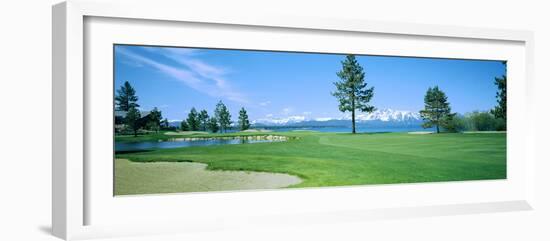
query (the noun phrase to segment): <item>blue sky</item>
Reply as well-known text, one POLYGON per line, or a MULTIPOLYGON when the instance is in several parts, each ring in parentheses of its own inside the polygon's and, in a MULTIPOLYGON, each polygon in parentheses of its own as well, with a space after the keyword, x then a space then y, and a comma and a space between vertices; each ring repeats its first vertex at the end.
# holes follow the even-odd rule
MULTIPOLYGON (((258 51, 226 50, 190 48, 176 48, 115 45, 115 88, 118 89, 125 81, 129 81, 136 90, 141 108, 145 111, 157 106, 168 120, 178 120, 185 119, 191 107, 212 112, 217 102, 221 100, 229 107, 234 120, 240 107, 246 107, 251 120, 260 119, 302 117, 306 119, 327 118, 341 118, 344 114, 338 111, 338 102, 330 93, 335 89, 333 82, 339 80, 335 73, 341 69, 341 62, 346 55, 258 51)), ((364 68, 368 85, 375 87, 375 93, 371 103, 378 109, 408 110, 416 112, 424 108, 423 98, 428 87, 437 85, 447 94, 453 112, 464 113, 476 110, 489 110, 496 104, 494 78, 505 74, 505 66, 499 61, 465 60, 371 56, 357 56, 358 61, 364 68)))

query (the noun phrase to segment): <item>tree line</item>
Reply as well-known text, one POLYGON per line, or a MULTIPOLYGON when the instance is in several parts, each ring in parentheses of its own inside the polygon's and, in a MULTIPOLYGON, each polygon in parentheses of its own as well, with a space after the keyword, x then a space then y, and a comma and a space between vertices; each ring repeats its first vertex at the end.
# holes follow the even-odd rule
MULTIPOLYGON (((158 132, 161 130, 175 130, 175 127, 171 127, 168 119, 162 117, 162 113, 156 106, 146 116, 142 116, 139 110, 138 97, 135 90, 127 80, 117 91, 115 98, 115 106, 116 110, 126 112, 125 116, 121 119, 115 116, 115 124, 125 124, 125 131, 131 131, 135 137, 141 129, 158 132)), ((220 100, 216 105, 213 116, 209 116, 208 112, 204 109, 199 112, 193 107, 189 112, 186 119, 182 120, 178 130, 185 131, 209 131, 214 133, 221 132, 226 132, 232 128, 231 114, 225 104, 220 100)), ((242 131, 249 129, 251 125, 248 116, 247 111, 242 107, 239 112, 237 124, 237 128, 242 131)))
MULTIPOLYGON (((194 106, 192 107, 188 114, 187 118, 181 122, 180 126, 180 130, 185 131, 209 131, 213 133, 221 132, 223 133, 228 131, 231 127, 232 122, 231 119, 231 115, 226 105, 220 100, 216 105, 213 116, 209 116, 207 110, 202 109, 199 113, 194 106)), ((248 130, 251 126, 248 115, 246 110, 242 107, 239 112, 237 127, 240 131, 248 130)))
MULTIPOLYGON (((443 130, 450 132, 459 132, 467 130, 478 131, 501 130, 506 130, 506 87, 507 77, 504 75, 500 77, 496 77, 494 83, 498 89, 496 94, 497 104, 492 110, 485 112, 476 111, 462 116, 451 111, 451 107, 446 95, 438 86, 429 87, 424 98, 424 109, 419 112, 424 122, 422 128, 435 128, 437 134, 443 130)), ((352 129, 352 133, 356 134, 356 126, 355 121, 356 111, 371 113, 377 109, 369 103, 374 95, 374 87, 369 87, 365 81, 365 73, 362 66, 359 64, 354 55, 347 55, 345 59, 341 62, 343 68, 335 74, 341 79, 333 83, 337 89, 331 93, 339 101, 339 110, 342 112, 351 112, 352 129)))
MULTIPOLYGON (((476 111, 462 115, 452 112, 450 104, 446 95, 438 86, 429 87, 424 97, 424 109, 419 112, 424 122, 422 128, 435 128, 437 134, 442 131, 451 132, 459 132, 467 130, 479 131, 498 130, 506 130, 506 88, 507 76, 495 77, 495 84, 498 88, 496 95, 497 105, 489 111, 483 112, 476 111)), ((338 99, 340 112, 351 112, 352 134, 356 134, 356 111, 371 113, 377 109, 370 102, 374 95, 374 87, 368 86, 365 80, 365 73, 363 68, 356 59, 354 55, 347 55, 342 62, 342 69, 336 73, 340 80, 333 83, 337 89, 331 94, 338 99)), ((144 119, 138 109, 138 98, 134 89, 127 80, 117 91, 115 99, 117 110, 125 111, 126 115, 121 122, 136 135, 140 129, 155 131, 171 128, 167 119, 162 119, 162 112, 155 107, 144 119)), ((179 129, 183 131, 194 131, 227 132, 232 126, 231 115, 226 105, 220 100, 216 105, 213 116, 210 116, 206 110, 197 111, 193 106, 189 112, 186 119, 182 120, 179 129)), ((242 131, 250 128, 250 122, 246 111, 243 106, 239 112, 238 120, 236 128, 242 131)))
MULTIPOLYGON (((462 115, 451 112, 451 108, 445 93, 436 86, 428 89, 424 99, 425 108, 419 112, 424 121, 423 128, 429 128, 436 127, 436 133, 440 133, 440 127, 444 129, 448 132, 477 131, 506 131, 506 85, 507 77, 504 75, 500 77, 495 77, 494 83, 497 87, 497 91, 496 95, 497 105, 489 111, 476 111, 462 115)), ((502 64, 507 65, 504 61, 502 64)))

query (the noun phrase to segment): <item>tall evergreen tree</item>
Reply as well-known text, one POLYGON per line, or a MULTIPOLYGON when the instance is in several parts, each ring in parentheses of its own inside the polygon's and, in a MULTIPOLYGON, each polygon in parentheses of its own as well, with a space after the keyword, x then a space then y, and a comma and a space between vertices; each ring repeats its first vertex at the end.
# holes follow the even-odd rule
POLYGON ((231 115, 224 103, 220 100, 216 106, 215 113, 215 118, 218 120, 220 131, 225 133, 230 126, 231 124, 231 115))
POLYGON ((424 121, 422 126, 425 128, 430 128, 434 126, 436 127, 436 132, 440 134, 440 127, 445 127, 452 119, 456 115, 451 113, 450 103, 448 103, 446 94, 440 90, 438 86, 428 88, 424 99, 425 105, 424 110, 420 110, 420 114, 424 121))
POLYGON ((218 120, 214 117, 210 117, 207 122, 207 127, 211 132, 215 133, 219 131, 219 129, 218 120))
POLYGON ((250 128, 250 124, 248 116, 246 111, 243 106, 239 112, 238 125, 241 131, 246 130, 250 128))
POLYGON ((192 131, 198 131, 200 126, 197 110, 193 107, 189 113, 188 116, 187 121, 188 126, 189 124, 189 129, 192 131))
POLYGON ((189 131, 190 129, 188 124, 186 120, 182 120, 182 122, 180 124, 180 130, 183 131, 189 131))
POLYGON ((354 55, 348 55, 344 61, 342 61, 342 69, 336 74, 341 80, 333 83, 336 87, 336 91, 332 92, 332 95, 338 99, 339 103, 339 110, 342 112, 351 112, 352 116, 352 133, 356 134, 356 126, 355 122, 356 110, 369 113, 374 111, 375 107, 369 104, 374 94, 374 87, 367 88, 367 84, 365 81, 365 74, 361 65, 359 64, 354 55))
POLYGON ((132 130, 135 137, 137 136, 137 133, 140 128, 140 121, 141 115, 139 111, 136 107, 130 107, 130 108, 127 112, 125 119, 125 122, 129 129, 130 128, 132 130))
POLYGON ((116 106, 117 110, 125 111, 129 111, 132 107, 135 108, 139 107, 138 103, 137 105, 138 98, 135 89, 132 87, 128 81, 127 81, 117 90, 117 94, 115 97, 116 106))
POLYGON ((158 108, 154 107, 152 111, 149 114, 149 121, 148 125, 152 128, 150 129, 157 132, 160 130, 162 117, 162 113, 158 108))
POLYGON ((208 120, 209 116, 207 111, 202 109, 198 115, 198 119, 201 132, 202 131, 206 131, 207 129, 208 124, 208 120))
MULTIPOLYGON (((494 83, 497 87, 498 88, 496 96, 498 105, 490 112, 497 118, 502 118, 505 122, 507 118, 507 93, 506 89, 507 81, 507 76, 506 74, 501 77, 496 77, 494 83)), ((506 62, 503 62, 504 65, 506 65, 506 62)))
POLYGON ((162 128, 167 129, 171 126, 170 125, 169 122, 167 118, 164 118, 161 124, 162 124, 162 128))

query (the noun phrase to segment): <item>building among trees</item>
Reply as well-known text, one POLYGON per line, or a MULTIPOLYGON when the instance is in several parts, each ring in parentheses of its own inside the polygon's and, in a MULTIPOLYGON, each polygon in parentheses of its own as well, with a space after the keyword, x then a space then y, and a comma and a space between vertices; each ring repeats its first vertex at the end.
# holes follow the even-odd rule
MULTIPOLYGON (((115 132, 117 133, 124 132, 127 128, 126 118, 129 111, 115 110, 114 114, 115 116, 115 132)), ((139 125, 140 123, 144 125, 141 126, 143 126, 151 120, 151 111, 139 111, 140 115, 140 117, 137 124, 139 125)))

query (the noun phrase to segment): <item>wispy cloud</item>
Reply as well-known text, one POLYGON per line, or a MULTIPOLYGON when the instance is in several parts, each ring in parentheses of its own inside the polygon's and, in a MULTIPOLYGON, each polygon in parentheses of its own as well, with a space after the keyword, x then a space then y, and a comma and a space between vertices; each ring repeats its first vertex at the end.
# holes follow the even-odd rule
POLYGON ((293 112, 293 108, 291 107, 286 107, 282 109, 281 113, 284 115, 288 115, 292 113, 293 112))
POLYGON ((267 106, 271 104, 271 101, 263 101, 265 102, 260 102, 259 105, 263 107, 267 106))
POLYGON ((142 47, 142 49, 161 55, 175 62, 177 65, 166 64, 140 54, 125 47, 116 48, 117 53, 121 54, 131 59, 136 63, 149 66, 183 83, 189 87, 213 97, 220 98, 224 98, 235 102, 244 103, 249 103, 244 95, 233 88, 225 78, 226 69, 209 64, 194 57, 196 50, 177 48, 168 48, 142 47))
POLYGON ((190 56, 195 56, 199 54, 200 52, 199 50, 190 48, 183 48, 167 47, 147 46, 141 46, 141 48, 150 52, 157 52, 157 53, 162 51, 169 50, 175 53, 190 56))

